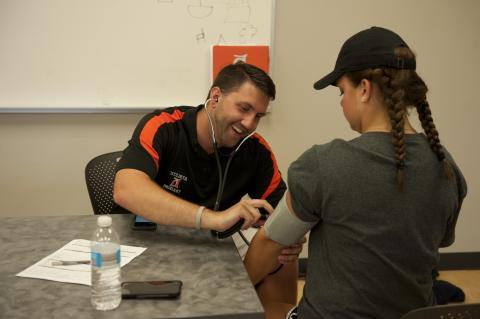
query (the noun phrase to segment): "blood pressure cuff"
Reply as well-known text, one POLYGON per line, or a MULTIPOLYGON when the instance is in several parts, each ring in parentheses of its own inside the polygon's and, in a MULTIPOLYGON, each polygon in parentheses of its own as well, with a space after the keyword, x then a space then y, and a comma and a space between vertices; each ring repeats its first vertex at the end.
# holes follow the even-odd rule
POLYGON ((268 238, 284 246, 290 246, 298 243, 309 230, 315 226, 316 222, 305 222, 301 220, 292 212, 289 209, 286 202, 286 192, 278 204, 273 214, 268 219, 264 226, 265 232, 268 238))

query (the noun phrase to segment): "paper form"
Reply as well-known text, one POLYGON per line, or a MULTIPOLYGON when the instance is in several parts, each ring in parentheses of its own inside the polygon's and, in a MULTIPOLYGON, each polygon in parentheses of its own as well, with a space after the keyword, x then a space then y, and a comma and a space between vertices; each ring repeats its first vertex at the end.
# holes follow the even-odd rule
MULTIPOLYGON (((91 241, 82 239, 74 239, 63 247, 31 266, 17 274, 16 276, 23 277, 43 279, 61 282, 87 285, 91 285, 91 265, 87 264, 56 266, 52 266, 52 261, 75 261, 90 260, 91 245, 91 241)), ((143 253, 147 248, 132 246, 121 245, 120 251, 121 257, 121 267, 125 266, 136 257, 143 253)))

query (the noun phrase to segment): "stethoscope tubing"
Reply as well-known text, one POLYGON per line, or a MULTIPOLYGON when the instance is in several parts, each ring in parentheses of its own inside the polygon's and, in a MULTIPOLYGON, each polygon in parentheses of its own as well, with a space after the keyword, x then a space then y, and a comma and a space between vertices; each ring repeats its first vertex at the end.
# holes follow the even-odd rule
MULTIPOLYGON (((221 198, 222 198, 226 180, 230 164, 234 156, 244 142, 256 132, 252 132, 243 139, 237 147, 237 148, 230 153, 227 163, 225 167, 225 171, 222 171, 222 169, 218 149, 216 140, 215 135, 215 131, 208 108, 208 104, 211 100, 210 98, 205 101, 205 108, 208 120, 210 125, 212 137, 212 141, 217 167, 219 179, 217 194, 216 199, 214 206, 214 211, 218 211, 220 206, 221 198)), ((220 233, 218 232, 212 232, 216 235, 214 236, 220 238, 225 238, 230 236, 234 233, 233 231, 231 235, 228 231, 220 233)), ((240 231, 238 231, 243 240, 249 245, 248 241, 240 231)))

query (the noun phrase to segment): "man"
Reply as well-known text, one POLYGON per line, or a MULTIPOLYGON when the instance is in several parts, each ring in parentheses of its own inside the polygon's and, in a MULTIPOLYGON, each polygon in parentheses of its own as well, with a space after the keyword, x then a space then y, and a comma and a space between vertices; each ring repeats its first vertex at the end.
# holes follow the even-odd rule
MULTIPOLYGON (((266 141, 254 132, 261 118, 266 115, 269 101, 275 99, 275 85, 267 74, 255 66, 243 63, 226 66, 217 76, 210 90, 205 104, 198 107, 174 107, 148 114, 140 121, 118 166, 114 188, 114 198, 116 203, 132 212, 158 224, 225 231, 243 219, 241 228, 245 230, 259 222, 261 208, 271 213, 285 191, 286 187, 278 169, 275 157, 266 141), (251 199, 242 199, 247 193, 251 199)), ((302 245, 295 245, 285 249, 279 259, 285 266, 256 288, 261 300, 273 300, 296 302, 296 288, 297 258, 302 245)))

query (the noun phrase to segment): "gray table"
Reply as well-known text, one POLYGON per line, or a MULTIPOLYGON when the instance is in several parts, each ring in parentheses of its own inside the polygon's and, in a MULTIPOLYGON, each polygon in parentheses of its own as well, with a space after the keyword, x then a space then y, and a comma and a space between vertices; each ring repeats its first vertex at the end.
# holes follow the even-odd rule
POLYGON ((148 232, 134 231, 130 229, 132 215, 112 215, 114 227, 120 235, 122 244, 147 247, 144 253, 122 268, 122 281, 179 279, 184 282, 181 297, 175 300, 123 300, 119 308, 108 312, 95 311, 90 304, 90 286, 71 284, 38 279, 15 277, 16 274, 60 248, 73 239, 90 239, 96 225, 96 216, 83 216, 37 217, 3 217, 0 224, 0 244, 2 255, 0 262, 0 318, 177 318, 198 316, 213 317, 220 314, 224 318, 263 318, 263 309, 249 280, 240 258, 231 239, 219 241, 211 237, 210 232, 159 226, 156 232, 148 232))

